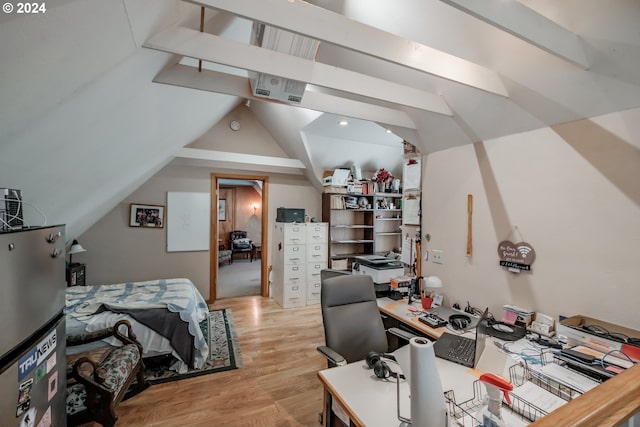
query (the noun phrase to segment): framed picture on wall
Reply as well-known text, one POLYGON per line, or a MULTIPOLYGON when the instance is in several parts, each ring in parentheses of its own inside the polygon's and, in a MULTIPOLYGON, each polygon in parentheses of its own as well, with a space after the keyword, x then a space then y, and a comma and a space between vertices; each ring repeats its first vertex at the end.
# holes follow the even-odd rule
POLYGON ((164 227, 164 205, 154 205, 130 204, 130 227, 160 228, 164 227))
POLYGON ((221 199, 219 200, 218 213, 218 220, 221 221, 226 221, 226 199, 221 199))

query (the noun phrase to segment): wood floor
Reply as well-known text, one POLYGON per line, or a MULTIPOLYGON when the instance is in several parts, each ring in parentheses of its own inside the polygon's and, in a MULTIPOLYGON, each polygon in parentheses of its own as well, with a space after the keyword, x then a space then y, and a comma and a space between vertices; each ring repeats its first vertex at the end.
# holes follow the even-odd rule
POLYGON ((210 308, 231 308, 239 338, 243 367, 235 370, 152 386, 119 406, 117 426, 258 426, 263 427, 318 426, 318 414, 322 408, 322 387, 316 375, 318 371, 326 367, 326 361, 316 350, 316 346, 324 343, 322 320, 319 305, 283 310, 270 298, 253 296, 219 300, 210 308))

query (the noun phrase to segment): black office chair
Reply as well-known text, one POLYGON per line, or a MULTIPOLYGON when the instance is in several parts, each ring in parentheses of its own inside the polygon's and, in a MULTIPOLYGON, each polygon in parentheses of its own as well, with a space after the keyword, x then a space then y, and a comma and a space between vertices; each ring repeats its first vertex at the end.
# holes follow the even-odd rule
MULTIPOLYGON (((325 345, 316 347, 318 351, 327 358, 329 367, 339 366, 360 360, 365 360, 370 351, 385 353, 389 350, 387 335, 377 306, 373 280, 369 275, 354 275, 334 270, 322 270, 321 275, 321 306, 325 335, 325 345)), ((397 328, 391 328, 387 331, 407 341, 411 339, 414 335, 397 328)), ((331 394, 325 393, 325 413, 330 415, 331 403, 331 394)), ((319 420, 322 424, 322 413, 319 420)))

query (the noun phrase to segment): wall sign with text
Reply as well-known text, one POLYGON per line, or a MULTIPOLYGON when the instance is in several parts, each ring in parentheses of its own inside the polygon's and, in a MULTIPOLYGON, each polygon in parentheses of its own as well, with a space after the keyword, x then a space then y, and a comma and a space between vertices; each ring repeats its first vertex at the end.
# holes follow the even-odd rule
POLYGON ((531 245, 525 242, 513 243, 510 241, 506 240, 499 243, 498 248, 498 252, 500 259, 499 265, 508 268, 508 270, 513 272, 530 271, 535 258, 535 251, 531 245))

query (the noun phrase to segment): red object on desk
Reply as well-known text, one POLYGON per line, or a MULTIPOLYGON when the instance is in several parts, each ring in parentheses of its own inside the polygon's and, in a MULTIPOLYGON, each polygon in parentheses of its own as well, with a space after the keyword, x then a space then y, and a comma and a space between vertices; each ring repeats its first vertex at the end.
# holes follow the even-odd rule
POLYGON ((431 308, 433 302, 433 298, 421 297, 422 308, 424 309, 428 309, 431 308))

